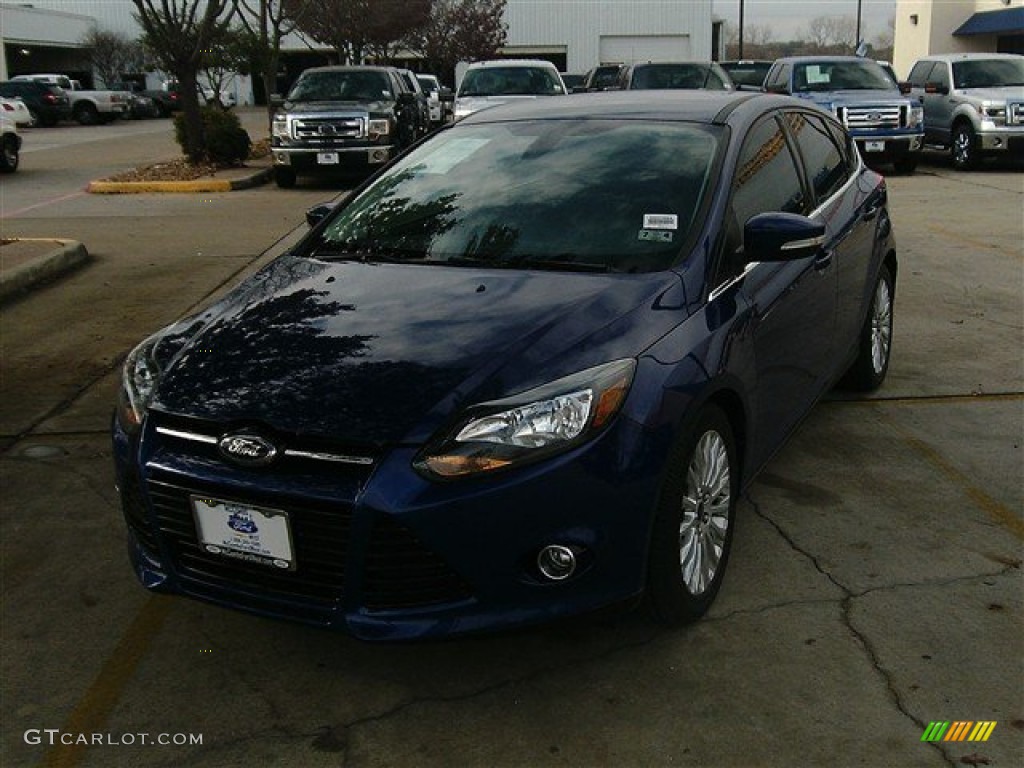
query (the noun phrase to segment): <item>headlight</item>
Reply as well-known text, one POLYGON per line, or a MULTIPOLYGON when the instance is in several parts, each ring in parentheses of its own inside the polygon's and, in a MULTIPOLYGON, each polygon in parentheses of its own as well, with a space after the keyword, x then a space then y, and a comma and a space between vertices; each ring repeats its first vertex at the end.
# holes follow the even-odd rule
POLYGON ((368 121, 368 135, 372 138, 389 134, 390 130, 390 121, 386 119, 372 119, 368 121))
POLYGON ((908 120, 908 127, 913 128, 922 124, 924 119, 924 111, 922 106, 914 106, 910 108, 908 120))
POLYGON ((983 109, 983 113, 986 118, 996 123, 1004 123, 1006 119, 1006 108, 1003 104, 996 106, 985 106, 983 109))
POLYGON ((607 426, 624 401, 634 374, 636 363, 632 358, 604 364, 505 399, 483 403, 470 409, 466 416, 441 438, 425 448, 414 464, 418 469, 436 477, 453 478, 499 469, 539 459, 583 443, 607 426))
POLYGON ((287 121, 285 117, 275 117, 272 123, 272 136, 278 138, 288 138, 287 121))

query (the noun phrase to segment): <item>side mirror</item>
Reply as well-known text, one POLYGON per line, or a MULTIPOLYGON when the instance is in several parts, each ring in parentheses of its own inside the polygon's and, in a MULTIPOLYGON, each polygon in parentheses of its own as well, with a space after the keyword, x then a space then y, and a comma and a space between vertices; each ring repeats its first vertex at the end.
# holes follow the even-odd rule
POLYGON ((947 95, 949 92, 949 88, 936 82, 927 82, 924 89, 926 94, 932 94, 947 95))
POLYGON ((403 92, 398 94, 397 103, 403 106, 415 105, 417 101, 417 95, 412 92, 403 92))
POLYGON ((445 102, 454 102, 455 97, 453 92, 451 88, 447 87, 442 87, 440 91, 440 101, 445 102))
POLYGON ((316 226, 330 215, 333 210, 333 206, 329 204, 319 204, 307 210, 305 215, 307 223, 311 228, 316 226))
POLYGON ((776 84, 764 87, 764 90, 769 93, 786 95, 789 94, 789 87, 785 84, 776 84))
POLYGON ((744 227, 744 251, 747 262, 776 262, 796 260, 816 254, 824 243, 826 229, 824 224, 801 215, 779 212, 759 214, 748 220, 744 227))
POLYGON ((905 95, 912 93, 912 84, 909 82, 899 82, 898 85, 900 93, 905 95))

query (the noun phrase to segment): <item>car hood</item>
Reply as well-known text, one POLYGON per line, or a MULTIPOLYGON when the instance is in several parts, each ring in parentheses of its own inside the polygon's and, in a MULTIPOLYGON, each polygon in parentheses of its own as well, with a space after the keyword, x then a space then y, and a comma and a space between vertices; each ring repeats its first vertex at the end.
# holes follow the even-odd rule
POLYGON ((802 98, 809 99, 820 105, 839 105, 874 104, 888 102, 899 102, 908 101, 907 97, 897 91, 881 89, 873 90, 856 89, 858 90, 845 90, 805 93, 797 94, 802 98))
POLYGON ((956 95, 961 97, 980 102, 986 101, 995 102, 1002 102, 1012 98, 1016 101, 1021 100, 1022 90, 1020 86, 1006 86, 1004 87, 976 88, 960 89, 956 91, 956 95))
POLYGON ((295 102, 287 102, 284 106, 285 111, 290 115, 297 115, 320 114, 328 112, 344 111, 379 112, 386 111, 392 108, 394 102, 386 100, 368 101, 341 100, 337 101, 295 102))
POLYGON ((510 395, 607 361, 638 355, 684 318, 682 283, 674 272, 629 276, 316 261, 285 256, 188 326, 186 342, 166 367, 152 406, 153 410, 229 424, 260 423, 279 431, 365 443, 422 443, 459 410, 471 404, 510 395))

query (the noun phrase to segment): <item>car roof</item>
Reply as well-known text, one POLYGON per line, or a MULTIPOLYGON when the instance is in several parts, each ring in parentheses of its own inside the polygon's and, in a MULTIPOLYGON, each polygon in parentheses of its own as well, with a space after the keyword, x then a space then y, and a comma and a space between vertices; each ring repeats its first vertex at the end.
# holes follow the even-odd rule
POLYGON ((791 97, 757 92, 725 91, 694 91, 638 90, 634 91, 615 91, 567 96, 563 98, 522 100, 473 113, 459 122, 467 124, 539 119, 645 119, 712 124, 724 124, 732 113, 742 114, 748 111, 759 113, 769 108, 787 105, 800 108, 810 108, 805 101, 791 97))
POLYGON ((466 71, 477 69, 495 67, 538 67, 551 68, 557 72, 557 69, 552 62, 541 59, 498 59, 471 63, 466 71))
POLYGON ((986 60, 997 59, 1024 60, 1024 56, 1018 54, 1002 53, 986 53, 974 52, 972 53, 961 53, 930 55, 921 57, 920 61, 939 61, 952 62, 966 60, 986 60))
POLYGON ((864 62, 877 63, 872 59, 849 55, 807 55, 803 56, 782 57, 776 60, 776 62, 794 63, 833 62, 864 62))
POLYGON ((334 66, 315 67, 306 69, 303 73, 308 72, 337 72, 360 71, 370 71, 385 72, 394 71, 395 68, 387 66, 361 65, 336 65, 334 66))

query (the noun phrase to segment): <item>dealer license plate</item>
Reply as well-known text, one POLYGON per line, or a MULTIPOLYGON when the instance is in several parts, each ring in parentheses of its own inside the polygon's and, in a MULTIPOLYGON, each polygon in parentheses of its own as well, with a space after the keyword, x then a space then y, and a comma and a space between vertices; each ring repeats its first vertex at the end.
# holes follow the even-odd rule
POLYGON ((866 141, 865 144, 865 151, 870 152, 883 152, 885 149, 885 141, 866 141))
POLYGON ((338 152, 321 152, 317 154, 317 164, 329 165, 338 164, 340 161, 338 152))
POLYGON ((281 510, 258 507, 204 497, 190 496, 199 546, 211 554, 257 563, 283 570, 295 570, 295 561, 289 522, 287 513, 281 510))

